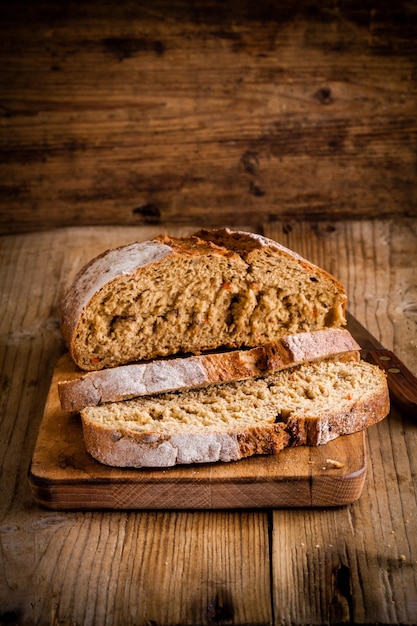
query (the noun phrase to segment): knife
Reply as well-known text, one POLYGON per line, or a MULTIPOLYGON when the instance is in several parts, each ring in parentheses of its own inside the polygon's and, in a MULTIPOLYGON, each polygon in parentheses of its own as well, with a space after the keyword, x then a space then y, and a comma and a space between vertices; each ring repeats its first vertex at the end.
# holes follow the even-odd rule
POLYGON ((398 405, 400 409, 408 415, 417 418, 417 379, 411 372, 392 351, 385 349, 383 345, 350 313, 346 311, 347 323, 347 328, 351 334, 361 347, 361 355, 364 360, 372 361, 385 371, 391 398, 394 403, 398 405))

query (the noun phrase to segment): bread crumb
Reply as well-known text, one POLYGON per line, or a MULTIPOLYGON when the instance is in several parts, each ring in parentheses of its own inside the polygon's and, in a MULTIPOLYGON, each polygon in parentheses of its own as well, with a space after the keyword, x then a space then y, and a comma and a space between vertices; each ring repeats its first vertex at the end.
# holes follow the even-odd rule
POLYGON ((339 469, 343 467, 344 467, 344 463, 341 462, 333 459, 326 459, 326 463, 327 467, 325 468, 334 469, 339 469))

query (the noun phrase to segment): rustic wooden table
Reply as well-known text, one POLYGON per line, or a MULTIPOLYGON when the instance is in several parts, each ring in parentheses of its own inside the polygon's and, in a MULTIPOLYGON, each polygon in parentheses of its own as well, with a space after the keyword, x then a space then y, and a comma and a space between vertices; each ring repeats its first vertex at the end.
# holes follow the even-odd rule
MULTIPOLYGON (((345 507, 322 509, 211 511, 123 511, 67 512, 44 509, 35 504, 26 478, 54 365, 64 348, 58 326, 58 304, 63 291, 81 263, 110 246, 148 238, 160 232, 156 227, 80 227, 28 234, 7 235, 0 239, 2 406, 1 439, 2 443, 0 604, 2 623, 39 624, 238 624, 387 623, 416 624, 417 618, 417 420, 405 417, 394 408, 388 418, 367 432, 368 472, 361 499, 345 507)), ((288 222, 265 226, 264 232, 336 274, 347 286, 351 311, 417 375, 416 289, 417 219, 368 221, 288 222)), ((177 235, 193 229, 174 229, 177 235)))
POLYGON ((64 349, 58 321, 59 299, 77 269, 94 255, 111 246, 149 238, 164 231, 180 235, 202 225, 246 228, 269 235, 335 274, 347 287, 351 312, 417 375, 417 193, 416 178, 417 30, 416 9, 411 2, 352 3, 347 0, 254 2, 250 0, 190 2, 183 0, 53 2, 16 0, 2 3, 0 27, 0 366, 0 624, 166 625, 181 624, 417 624, 417 421, 393 408, 388 418, 367 432, 368 473, 360 500, 339 508, 206 511, 59 511, 42 508, 33 499, 27 475, 53 370, 64 349))

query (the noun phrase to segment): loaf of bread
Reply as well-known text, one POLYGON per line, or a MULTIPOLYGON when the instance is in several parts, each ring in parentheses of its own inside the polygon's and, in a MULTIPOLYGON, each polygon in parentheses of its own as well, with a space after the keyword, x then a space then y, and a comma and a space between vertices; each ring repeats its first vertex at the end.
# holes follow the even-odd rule
POLYGON ((136 243, 107 252, 92 261, 79 272, 63 300, 62 311, 62 331, 74 362, 83 370, 96 370, 183 353, 197 354, 224 347, 231 349, 254 347, 276 341, 284 335, 340 327, 345 324, 346 292, 334 277, 277 243, 260 235, 223 229, 216 231, 201 231, 192 236, 181 238, 162 236, 152 241, 136 243))
POLYGON ((288 446, 324 444, 337 437, 362 430, 383 419, 389 411, 389 398, 385 375, 379 368, 363 361, 350 361, 327 360, 301 365, 258 378, 151 396, 86 408, 81 411, 84 439, 88 452, 100 462, 111 466, 128 467, 169 467, 177 464, 227 462, 258 454, 273 454, 288 446))
POLYGON ((353 358, 359 358, 359 346, 348 331, 343 329, 329 329, 286 336, 276 342, 250 349, 211 353, 183 358, 159 359, 145 363, 136 363, 87 373, 76 379, 60 382, 57 387, 61 404, 64 411, 73 412, 79 411, 85 407, 158 393, 262 376, 275 371, 308 361, 313 361, 343 354, 353 358))

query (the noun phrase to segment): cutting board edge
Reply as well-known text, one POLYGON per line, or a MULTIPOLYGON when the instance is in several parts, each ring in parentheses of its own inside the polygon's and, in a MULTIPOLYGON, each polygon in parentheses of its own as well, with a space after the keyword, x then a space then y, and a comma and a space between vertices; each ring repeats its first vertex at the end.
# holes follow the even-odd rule
POLYGON ((149 492, 150 484, 145 482, 133 484, 130 480, 115 482, 109 479, 79 481, 70 479, 63 481, 38 476, 32 472, 32 463, 28 470, 28 480, 35 502, 49 509, 64 510, 211 510, 290 508, 322 508, 347 506, 360 498, 366 478, 367 470, 366 465, 348 475, 311 477, 309 482, 295 477, 278 478, 252 482, 247 479, 228 484, 205 481, 197 483, 190 478, 186 478, 179 482, 175 479, 166 481, 161 486, 167 495, 166 500, 161 500, 160 494, 156 497, 149 492), (172 501, 169 491, 175 485, 176 502, 172 501), (329 497, 329 481, 332 485, 333 498, 329 497), (254 490, 262 492, 260 496, 254 490))

